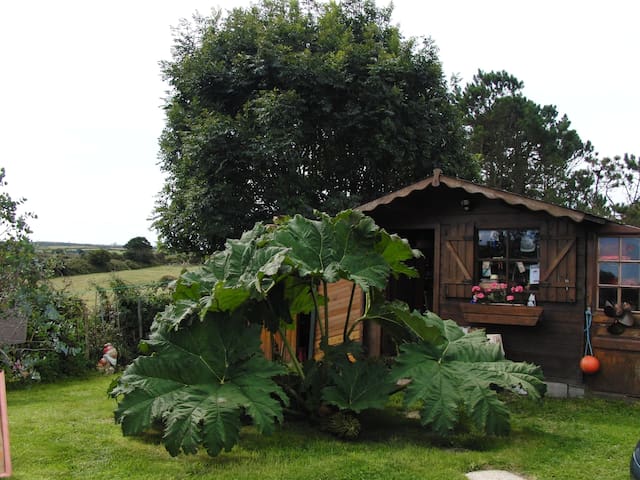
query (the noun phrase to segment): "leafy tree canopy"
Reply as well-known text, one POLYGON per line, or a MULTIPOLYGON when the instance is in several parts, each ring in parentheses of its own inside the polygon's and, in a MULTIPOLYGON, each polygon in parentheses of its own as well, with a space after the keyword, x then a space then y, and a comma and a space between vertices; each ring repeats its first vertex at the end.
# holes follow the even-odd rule
POLYGON ((139 237, 135 237, 129 240, 124 246, 125 249, 130 250, 152 250, 152 246, 148 240, 144 237, 140 236, 139 237))
POLYGON ((635 155, 627 153, 621 156, 599 158, 596 153, 587 159, 587 170, 593 197, 596 201, 592 209, 595 213, 605 216, 611 216, 627 224, 640 226, 640 164, 635 155))
POLYGON ((582 142, 576 131, 572 129, 566 115, 559 117, 556 108, 551 105, 540 106, 522 95, 523 83, 507 72, 484 72, 480 69, 471 82, 458 94, 458 104, 464 118, 463 122, 468 132, 468 149, 479 164, 483 180, 486 185, 554 203, 565 204, 577 203, 575 186, 584 180, 584 175, 573 173, 575 165, 590 151, 590 145, 582 142))
POLYGON ((142 263, 150 263, 153 258, 153 247, 145 237, 138 236, 131 239, 124 245, 125 251, 125 257, 131 260, 142 263))
POLYGON ((316 208, 332 213, 394 190, 430 174, 436 165, 462 176, 468 170, 460 155, 462 139, 456 114, 449 97, 434 44, 430 41, 406 40, 390 21, 391 7, 378 9, 372 0, 346 0, 338 4, 310 1, 264 0, 255 6, 184 23, 177 31, 172 60, 162 63, 163 73, 171 88, 166 103, 166 127, 161 138, 161 168, 169 175, 156 207, 155 225, 168 249, 209 253, 254 224, 280 214, 310 213, 316 208))

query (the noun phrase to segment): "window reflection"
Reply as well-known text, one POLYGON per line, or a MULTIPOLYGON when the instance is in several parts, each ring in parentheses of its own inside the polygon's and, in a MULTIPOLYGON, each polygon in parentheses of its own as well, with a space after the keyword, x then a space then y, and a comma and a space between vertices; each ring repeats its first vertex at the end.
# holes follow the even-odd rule
POLYGON ((607 301, 613 304, 621 304, 625 302, 630 303, 635 311, 640 310, 640 237, 599 237, 598 242, 598 307, 602 309, 607 301))
POLYGON ((618 264, 616 263, 606 262, 608 263, 600 263, 599 274, 599 283, 602 284, 613 285, 618 284, 618 264))
POLYGON ((477 271, 480 277, 480 281, 495 281, 512 285, 520 285, 524 286, 530 284, 530 274, 532 267, 539 265, 539 230, 529 229, 486 229, 477 231, 477 271))

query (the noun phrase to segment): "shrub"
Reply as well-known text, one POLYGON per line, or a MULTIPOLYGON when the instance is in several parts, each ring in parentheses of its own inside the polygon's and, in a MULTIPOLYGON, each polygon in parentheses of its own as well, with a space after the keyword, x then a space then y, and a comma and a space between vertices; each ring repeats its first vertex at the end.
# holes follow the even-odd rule
POLYGON ((52 381, 85 372, 88 366, 84 354, 84 328, 85 308, 82 300, 62 291, 56 291, 46 284, 42 284, 36 289, 31 290, 29 297, 24 299, 24 313, 28 318, 27 337, 25 342, 8 347, 3 351, 6 355, 5 362, 9 368, 8 381, 22 383, 34 380, 52 381))
POLYGON ((108 266, 108 270, 111 271, 118 271, 129 270, 130 268, 129 262, 120 258, 113 258, 109 261, 108 266))
POLYGON ((108 263, 111 259, 111 255, 106 249, 102 249, 95 250, 89 251, 86 255, 88 262, 102 271, 106 271, 108 263))
MULTIPOLYGON (((19 215, 17 210, 22 201, 13 201, 7 193, 0 192, 0 317, 10 320, 14 326, 26 326, 26 340, 22 343, 10 346, 0 351, 9 382, 43 378, 47 380, 53 379, 54 375, 62 375, 71 370, 75 371, 76 357, 82 350, 80 341, 83 332, 78 328, 82 324, 84 309, 81 301, 65 293, 53 290, 45 280, 48 273, 42 260, 36 253, 34 245, 28 238, 29 229, 25 221, 31 214, 19 215), (68 370, 62 366, 69 366, 68 370)), ((4 344, 19 341, 23 338, 10 338, 0 339, 4 344)), ((4 187, 4 169, 0 168, 0 187, 4 187)))
POLYGON ((87 259, 82 256, 72 256, 68 257, 64 260, 64 264, 62 268, 62 271, 65 276, 78 275, 93 273, 95 272, 94 267, 89 263, 87 259))
POLYGON ((166 282, 159 282, 148 285, 140 286, 129 284, 115 277, 111 282, 110 289, 97 288, 100 301, 91 323, 91 333, 90 356, 95 357, 106 343, 113 343, 119 351, 119 363, 127 364, 139 354, 138 345, 141 340, 148 337, 152 323, 156 315, 163 310, 170 301, 171 295, 166 282))

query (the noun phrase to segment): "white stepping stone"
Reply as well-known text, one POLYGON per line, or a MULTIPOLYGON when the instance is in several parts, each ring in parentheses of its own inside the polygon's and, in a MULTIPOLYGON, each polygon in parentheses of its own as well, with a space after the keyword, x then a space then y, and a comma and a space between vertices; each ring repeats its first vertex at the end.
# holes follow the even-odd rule
POLYGON ((482 471, 469 472, 465 475, 470 480, 527 480, 522 477, 506 471, 498 470, 486 470, 482 471))

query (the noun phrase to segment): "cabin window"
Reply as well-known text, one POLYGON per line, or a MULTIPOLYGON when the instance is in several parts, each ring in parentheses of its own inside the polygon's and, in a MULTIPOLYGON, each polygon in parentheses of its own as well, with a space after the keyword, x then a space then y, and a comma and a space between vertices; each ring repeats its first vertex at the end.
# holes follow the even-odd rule
POLYGON ((599 237, 598 242, 598 307, 603 309, 607 301, 613 304, 622 304, 626 302, 632 305, 634 311, 640 310, 640 238, 620 237, 599 237))
POLYGON ((539 277, 540 235, 538 229, 481 229, 477 231, 476 254, 477 270, 480 283, 490 282, 505 283, 509 286, 521 285, 526 288, 539 283, 539 277))

